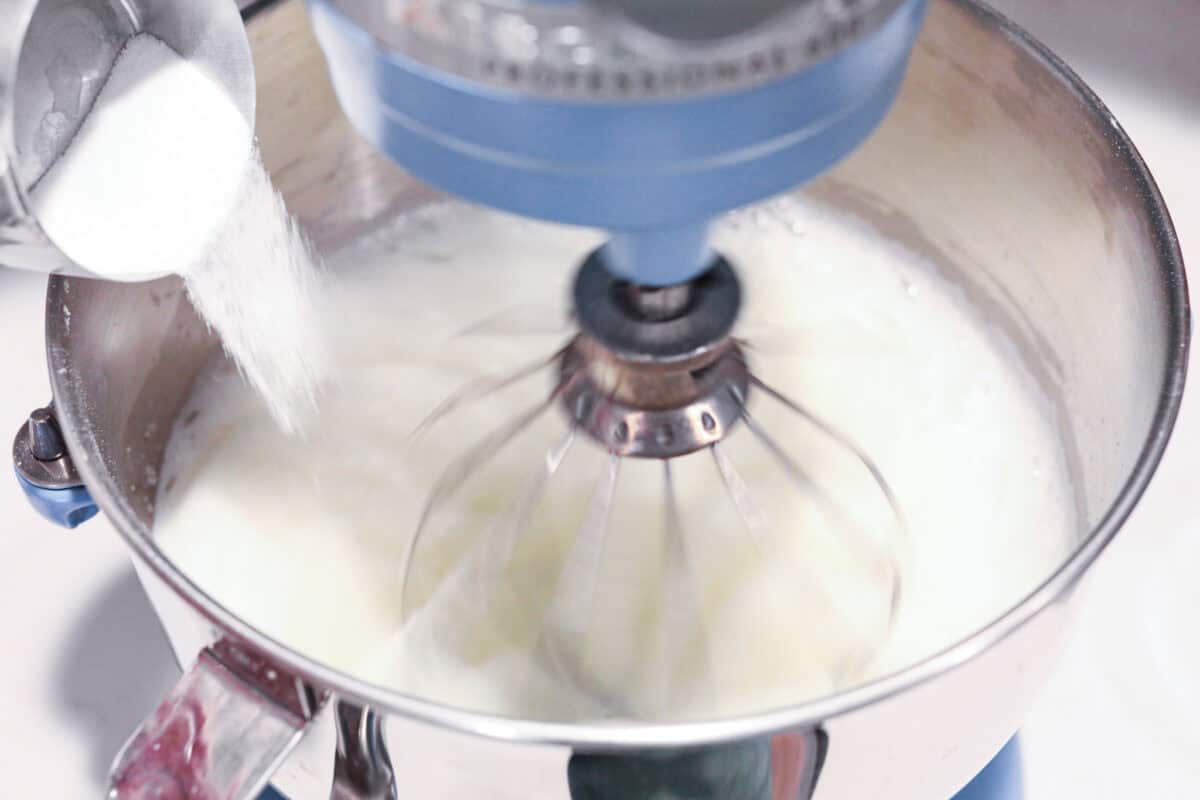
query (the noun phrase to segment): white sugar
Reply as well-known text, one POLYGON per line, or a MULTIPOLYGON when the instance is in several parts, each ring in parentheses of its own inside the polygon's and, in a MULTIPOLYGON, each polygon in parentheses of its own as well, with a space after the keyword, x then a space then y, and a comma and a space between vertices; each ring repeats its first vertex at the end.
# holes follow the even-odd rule
POLYGON ((46 232, 62 251, 90 272, 111 279, 135 280, 188 271, 232 206, 250 153, 252 134, 246 121, 219 84, 154 37, 143 34, 131 38, 119 56, 101 92, 67 150, 36 185, 31 197, 34 212, 46 232))
POLYGON ((251 386, 255 388, 277 424, 288 434, 304 428, 307 415, 316 413, 318 389, 327 371, 326 341, 315 309, 327 278, 256 157, 249 163, 236 212, 229 217, 201 260, 192 266, 185 279, 194 306, 215 331, 251 386))
POLYGON ((156 38, 143 33, 130 39, 74 139, 32 192, 33 209, 47 234, 74 261, 100 277, 118 280, 142 280, 172 273, 184 276, 192 300, 279 424, 287 433, 301 428, 304 416, 313 411, 325 361, 323 338, 311 312, 323 277, 314 257, 293 223, 254 152, 250 127, 222 86, 156 38))

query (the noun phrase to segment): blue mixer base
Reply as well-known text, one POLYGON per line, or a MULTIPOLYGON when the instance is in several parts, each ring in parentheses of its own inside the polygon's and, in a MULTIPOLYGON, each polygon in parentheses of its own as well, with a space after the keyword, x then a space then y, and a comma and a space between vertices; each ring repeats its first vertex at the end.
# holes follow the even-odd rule
POLYGON ((965 788, 956 795, 952 800, 1020 800, 1024 796, 1023 785, 1023 772, 1018 738, 1014 737, 965 788))

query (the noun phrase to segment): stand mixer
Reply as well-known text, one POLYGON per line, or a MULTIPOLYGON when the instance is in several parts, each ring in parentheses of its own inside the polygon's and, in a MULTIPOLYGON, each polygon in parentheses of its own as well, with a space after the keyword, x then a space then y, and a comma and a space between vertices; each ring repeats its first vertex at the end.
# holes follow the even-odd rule
MULTIPOLYGON (((730 262, 707 243, 710 219, 803 183, 823 173, 861 144, 887 112, 899 89, 926 2, 620 2, 316 2, 308 7, 341 107, 363 137, 422 181, 473 201, 526 216, 606 230, 606 243, 580 264, 563 264, 576 272, 571 307, 577 334, 543 362, 472 385, 447 400, 418 432, 437 431, 466 402, 484 402, 507 383, 542 376, 552 390, 535 412, 561 414, 578 438, 611 453, 611 472, 626 458, 659 459, 668 496, 673 460, 711 451, 713 487, 751 520, 735 466, 721 454, 733 436, 770 438, 746 411, 752 403, 779 403, 854 463, 862 485, 879 498, 891 520, 876 540, 845 524, 847 547, 859 542, 872 569, 879 568, 891 610, 901 589, 894 559, 904 520, 885 479, 859 447, 753 372, 753 344, 730 336, 740 307, 739 272, 755 265, 730 262)), ((742 724, 586 731, 446 717, 420 704, 381 699, 372 689, 280 649, 194 590, 176 589, 178 576, 152 545, 141 504, 115 498, 101 469, 127 470, 154 452, 86 458, 76 472, 39 466, 22 476, 36 503, 88 486, 111 515, 127 515, 130 544, 148 565, 147 583, 166 582, 203 618, 193 642, 206 649, 174 700, 204 677, 206 693, 228 673, 252 685, 266 676, 288 712, 283 726, 243 747, 256 750, 251 777, 239 774, 236 797, 256 787, 292 746, 329 690, 338 696, 340 797, 388 797, 389 773, 376 707, 514 741, 570 743, 573 775, 697 774, 743 750, 755 764, 795 766, 794 795, 840 791, 837 764, 818 781, 831 740, 835 755, 844 735, 825 707, 804 718, 742 724), (263 660, 230 653, 231 646, 271 656, 263 660), (214 626, 230 635, 211 648, 214 626)), ((86 312, 76 311, 75 333, 54 331, 51 361, 59 419, 40 413, 17 437, 21 459, 52 463, 109 445, 82 432, 87 399, 78 402, 60 375, 90 369, 69 355, 89 329, 86 312)), ((45 252, 35 221, 17 203, 31 178, 14 168, 3 173, 7 188, 0 262, 85 273, 87 266, 27 257, 30 241, 45 252)), ((439 480, 441 497, 451 493, 525 417, 505 411, 496 432, 439 480)), ((941 17, 938 42, 976 35, 975 25, 997 25, 985 11, 954 8, 941 17)), ((235 43, 211 63, 232 91, 247 93, 248 68, 235 43)), ((997 748, 1001 721, 958 767, 935 785, 957 786, 997 748)), ((804 455, 775 449, 775 463, 799 490, 823 502, 804 475, 804 455)), ((130 308, 145 304, 139 287, 126 287, 129 306, 82 281, 72 301, 130 308)), ((1182 327, 1176 293, 1167 288, 1166 323, 1138 329, 1163 332, 1162 353, 1169 353, 1182 327)), ((91 500, 83 491, 49 513, 72 523, 91 500)), ((1023 663, 1015 636, 989 656, 992 664, 1023 663)), ((568 643, 582 612, 560 614, 551 637, 568 643)), ((1156 432, 1169 428, 1178 394, 1171 394, 1151 421, 1156 432)), ((137 407, 174 408, 186 382, 153 401, 136 400, 137 407)), ((212 23, 178 30, 227 31, 230 12, 212 7, 212 23)), ((1163 248, 1163 283, 1177 287, 1177 253, 1163 248)), ((1164 386, 1182 381, 1176 358, 1162 355, 1164 386)), ((1162 220, 1152 188, 1136 213, 1162 220)), ((146 3, 141 17, 149 25, 173 5, 146 3)), ((1081 570, 1108 537, 1100 534, 1075 564, 1081 570)), ((1145 179, 1135 156, 1124 165, 1142 186, 1145 179)), ((1158 450, 1136 461, 1141 482, 1158 450)), ((429 501, 428 519, 437 520, 439 491, 429 501)), ((185 664, 199 649, 176 643, 185 664)), ((38 5, 16 2, 22 20, 38 5)), ((594 526, 584 526, 578 541, 591 543, 594 526)), ((422 537, 415 538, 411 559, 420 559, 422 537)), ((0 113, 9 94, 0 76, 0 113)), ((114 421, 134 416, 114 408, 114 421)))

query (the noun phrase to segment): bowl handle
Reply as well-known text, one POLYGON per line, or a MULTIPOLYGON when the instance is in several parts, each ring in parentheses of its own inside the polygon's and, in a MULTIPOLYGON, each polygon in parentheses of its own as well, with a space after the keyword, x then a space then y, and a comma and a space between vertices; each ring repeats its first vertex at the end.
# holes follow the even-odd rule
POLYGON ((239 800, 256 797, 279 765, 299 741, 325 699, 298 678, 231 640, 223 639, 201 652, 196 662, 123 747, 110 773, 108 800, 182 800, 228 798, 239 800))

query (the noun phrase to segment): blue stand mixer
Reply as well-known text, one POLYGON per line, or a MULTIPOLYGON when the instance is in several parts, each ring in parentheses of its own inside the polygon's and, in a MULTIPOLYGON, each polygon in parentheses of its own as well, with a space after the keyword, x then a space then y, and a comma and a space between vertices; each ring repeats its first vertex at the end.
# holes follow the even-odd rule
MULTIPOLYGON (((719 398, 757 391, 728 337, 739 306, 737 271, 754 265, 731 264, 708 244, 710 220, 804 184, 829 170, 864 143, 888 113, 898 93, 931 2, 915 0, 309 0, 307 11, 341 109, 361 136, 420 181, 473 202, 523 216, 604 230, 607 241, 576 268, 573 312, 586 342, 563 355, 563 370, 577 358, 615 364, 637 379, 615 414, 594 414, 602 388, 573 384, 562 404, 576 410, 579 427, 617 455, 666 460, 717 444, 742 416, 719 398), (677 382, 682 373, 705 375, 703 380, 677 382)), ((562 759, 571 798, 734 797, 750 800, 822 798, 821 767, 840 736, 819 725, 761 736, 693 737, 704 746, 639 751, 581 746, 562 759)), ((369 690, 270 651, 221 612, 188 595, 206 630, 238 630, 204 652, 185 680, 230 675, 253 686, 265 676, 289 698, 287 723, 232 796, 256 795, 325 701, 335 707, 338 747, 334 797, 357 800, 402 796, 384 746, 382 722, 369 690)), ((48 519, 70 528, 117 506, 95 487, 101 457, 73 465, 69 451, 81 451, 77 409, 66 409, 56 391, 56 408, 40 409, 20 428, 13 448, 19 481, 32 502, 48 519)), ((234 96, 253 97, 252 72, 241 23, 226 2, 173 3, 130 1, 135 21, 184 53, 189 35, 201 29, 233 44, 216 50, 210 66, 234 96)), ((0 170, 0 263, 86 276, 87 264, 73 264, 46 239, 22 202, 29 178, 5 147, 0 152, 15 168, 0 170)), ((1013 743, 959 797, 965 800, 1019 797, 1019 763, 1013 743)), ((0 135, 23 101, 21 88, 2 69, 23 46, 0 35, 0 135)), ((944 3, 948 19, 968 29, 979 20, 1015 43, 1020 36, 971 2, 944 3)), ((461 728, 495 738, 558 744, 557 736, 510 736, 504 726, 465 721, 461 728)), ((26 23, 39 12, 37 0, 0 0, 0 17, 26 23)), ((945 785, 959 788, 1016 727, 979 747, 986 755, 945 785)), ((130 544, 160 578, 171 572, 134 533, 130 544)), ((1171 319, 1160 326, 1174 336, 1186 326, 1171 294, 1171 319)), ((1163 272, 1182 275, 1175 252, 1162 247, 1163 272)), ((1145 216, 1162 224, 1156 194, 1147 190, 1145 216)), ((272 12, 270 0, 246 5, 246 18, 272 12)), ((1123 166, 1139 177, 1140 163, 1120 145, 1123 166)), ((1164 356, 1171 386, 1183 380, 1177 364, 1164 356)), ((52 340, 51 367, 67 348, 52 340)), ((1158 423, 1168 427, 1175 407, 1168 404, 1158 423)), ((413 717, 440 721, 437 713, 420 710, 413 717)))

